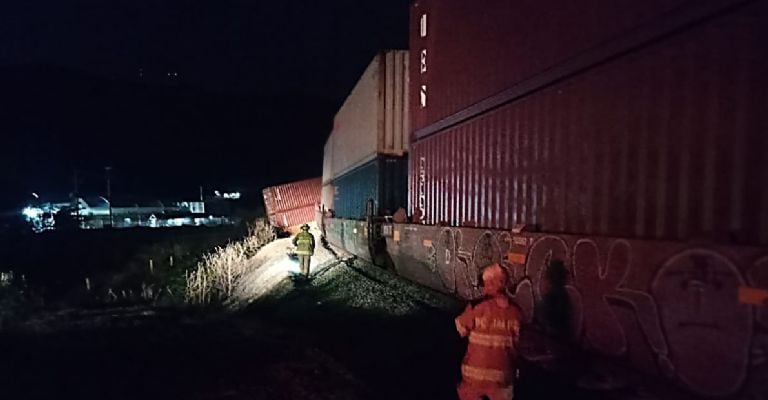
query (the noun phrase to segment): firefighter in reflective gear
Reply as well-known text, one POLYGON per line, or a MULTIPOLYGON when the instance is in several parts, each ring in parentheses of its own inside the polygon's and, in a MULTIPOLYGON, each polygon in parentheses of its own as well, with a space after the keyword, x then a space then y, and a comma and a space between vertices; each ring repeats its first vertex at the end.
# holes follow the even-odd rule
POLYGON ((456 328, 462 337, 468 337, 468 348, 462 364, 462 381, 457 389, 460 400, 478 400, 485 396, 491 400, 511 400, 514 396, 513 389, 517 371, 517 347, 522 317, 521 309, 506 295, 507 273, 499 264, 493 264, 484 269, 482 276, 485 299, 475 306, 469 305, 463 313, 455 319, 456 328))
POLYGON ((296 254, 298 255, 300 262, 300 268, 301 274, 305 277, 309 277, 311 256, 314 254, 315 244, 315 238, 309 231, 310 227, 305 223, 301 228, 301 232, 298 233, 293 240, 293 245, 296 246, 296 254))

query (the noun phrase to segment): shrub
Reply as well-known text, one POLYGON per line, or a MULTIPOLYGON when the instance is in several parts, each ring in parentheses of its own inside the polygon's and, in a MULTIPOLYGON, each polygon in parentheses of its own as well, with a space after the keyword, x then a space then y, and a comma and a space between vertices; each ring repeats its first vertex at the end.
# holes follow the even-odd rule
POLYGON ((197 304, 208 304, 221 302, 232 297, 239 280, 248 269, 250 258, 254 256, 259 249, 274 239, 274 235, 270 225, 262 220, 259 220, 249 226, 249 234, 245 239, 218 247, 211 253, 205 256, 186 277, 186 299, 188 303, 197 304))
POLYGON ((34 308, 42 304, 42 299, 30 291, 27 287, 26 282, 23 276, 19 280, 14 274, 12 270, 8 272, 0 272, 0 331, 10 324, 24 319, 32 312, 34 308))

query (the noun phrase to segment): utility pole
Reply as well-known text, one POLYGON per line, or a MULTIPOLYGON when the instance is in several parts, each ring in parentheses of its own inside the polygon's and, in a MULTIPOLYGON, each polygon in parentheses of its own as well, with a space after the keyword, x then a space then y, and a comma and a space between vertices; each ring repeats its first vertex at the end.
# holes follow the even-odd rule
POLYGON ((111 179, 110 172, 112 169, 111 165, 104 168, 106 175, 107 193, 107 197, 109 208, 109 227, 112 228, 113 226, 113 208, 112 204, 111 183, 111 179))
POLYGON ((199 187, 200 197, 200 201, 203 202, 204 200, 203 190, 203 186, 201 186, 199 187))
POLYGON ((74 181, 74 205, 76 213, 76 223, 78 228, 81 228, 80 220, 79 201, 79 180, 78 173, 77 169, 74 169, 74 177, 73 175, 74 181))

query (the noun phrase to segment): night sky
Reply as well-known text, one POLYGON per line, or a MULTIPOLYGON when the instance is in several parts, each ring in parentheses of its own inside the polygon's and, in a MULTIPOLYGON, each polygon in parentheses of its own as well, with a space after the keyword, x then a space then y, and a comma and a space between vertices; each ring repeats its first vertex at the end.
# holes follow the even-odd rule
POLYGON ((74 170, 78 170, 81 191, 91 194, 104 194, 104 166, 112 165, 114 195, 164 198, 173 197, 195 198, 199 187, 254 192, 263 186, 320 175, 323 144, 332 126, 332 117, 378 48, 406 48, 409 0, 355 1, 253 1, 27 0, 0 4, 0 157, 1 210, 24 203, 34 190, 46 198, 67 196, 74 188, 74 170))

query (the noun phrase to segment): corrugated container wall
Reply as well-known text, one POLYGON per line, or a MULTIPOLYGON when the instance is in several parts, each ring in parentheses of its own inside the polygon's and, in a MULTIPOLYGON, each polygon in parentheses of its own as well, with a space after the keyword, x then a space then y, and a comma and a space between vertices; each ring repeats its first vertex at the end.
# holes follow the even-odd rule
POLYGON ((371 198, 374 202, 373 215, 392 215, 399 207, 407 208, 407 189, 408 169, 407 158, 401 157, 381 156, 334 180, 335 193, 334 204, 335 216, 339 218, 352 219, 363 219, 366 215, 366 203, 371 198))
POLYGON ((379 154, 402 156, 407 152, 409 140, 407 96, 408 88, 408 52, 404 50, 388 50, 380 53, 373 59, 347 98, 335 117, 333 130, 325 146, 324 152, 323 183, 328 184, 332 180, 374 159, 379 154))
MULTIPOLYGON (((418 137, 424 136, 420 130, 465 108, 571 58, 575 58, 593 47, 660 16, 678 12, 681 4, 694 2, 683 0, 587 0, 554 3, 546 1, 486 0, 481 3, 463 0, 417 0, 411 10, 411 82, 411 124, 418 137)), ((704 0, 698 3, 712 3, 704 0)))
MULTIPOLYGON (((682 239, 711 236, 724 243, 768 244, 768 83, 768 48, 763 41, 768 35, 768 2, 754 0, 611 60, 411 144, 411 206, 422 211, 425 222, 509 229, 518 224, 538 224, 543 231, 631 237, 682 239)), ((543 22, 523 12, 542 32, 564 28, 543 22)), ((618 2, 626 7, 636 3, 618 2)))
POLYGON ((334 206, 335 186, 331 183, 327 184, 323 184, 321 191, 321 204, 324 210, 333 210, 334 206))
POLYGON ((280 211, 269 215, 268 218, 271 225, 283 228, 295 228, 307 223, 314 221, 316 216, 316 205, 312 205, 285 211, 280 211))
POLYGON ((320 201, 321 183, 321 177, 269 187, 263 190, 263 195, 267 214, 273 223, 283 227, 310 222, 314 220, 314 210, 320 201), (282 216, 287 216, 293 225, 285 225, 282 216), (309 208, 313 209, 312 213, 303 213, 296 210, 309 208), (298 217, 305 214, 310 218, 306 220, 298 217), (279 215, 273 220, 274 215, 279 215))
POLYGON ((327 210, 333 209, 334 197, 334 188, 332 184, 333 177, 331 164, 333 159, 333 145, 332 138, 328 138, 324 147, 323 168, 321 195, 321 204, 324 209, 327 210))
POLYGON ((322 183, 325 184, 333 180, 333 175, 332 171, 333 149, 333 145, 332 138, 329 138, 326 142, 324 149, 323 165, 322 178, 322 183))

